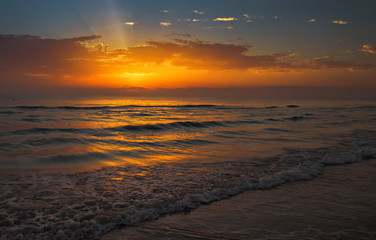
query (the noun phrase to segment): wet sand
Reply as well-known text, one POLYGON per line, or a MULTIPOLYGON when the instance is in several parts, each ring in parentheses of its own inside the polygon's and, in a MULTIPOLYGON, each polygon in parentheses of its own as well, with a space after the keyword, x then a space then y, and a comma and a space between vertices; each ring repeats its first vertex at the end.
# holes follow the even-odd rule
POLYGON ((126 227, 111 232, 105 235, 101 240, 150 239, 376 239, 376 160, 370 160, 353 164, 337 166, 329 166, 325 168, 324 174, 311 181, 303 181, 284 184, 274 189, 264 190, 248 191, 231 198, 202 206, 189 213, 182 213, 166 216, 152 222, 148 222, 136 227, 126 227))

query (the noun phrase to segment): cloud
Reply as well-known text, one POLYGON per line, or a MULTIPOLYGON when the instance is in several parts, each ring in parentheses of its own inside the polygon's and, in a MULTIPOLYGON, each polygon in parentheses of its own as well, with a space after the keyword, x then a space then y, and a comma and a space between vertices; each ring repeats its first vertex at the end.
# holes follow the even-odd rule
POLYGON ((220 17, 213 19, 213 21, 234 21, 239 19, 232 17, 230 17, 218 18, 220 17))
POLYGON ((282 53, 275 53, 264 55, 248 55, 247 53, 251 50, 251 46, 231 44, 225 44, 208 42, 184 40, 175 38, 175 42, 163 42, 149 41, 146 46, 140 46, 128 48, 130 61, 142 64, 148 63, 161 64, 168 62, 174 66, 192 69, 220 70, 241 69, 289 70, 310 69, 339 69, 341 68, 353 70, 361 70, 373 68, 373 64, 361 64, 345 61, 335 60, 332 56, 327 56, 320 58, 308 59, 300 61, 294 59, 295 54, 290 52, 282 53))
POLYGON ((123 24, 130 26, 132 26, 138 23, 134 22, 128 21, 130 22, 126 22, 123 24))
MULTIPOLYGON (((0 71, 10 71, 14 70, 32 72, 41 70, 45 71, 48 69, 55 69, 58 65, 61 70, 71 67, 73 59, 83 59, 90 58, 92 54, 87 45, 88 41, 96 40, 101 37, 96 35, 64 39, 60 39, 42 38, 38 36, 24 35, 0 35, 0 71)), ((100 45, 97 45, 96 48, 100 45)))
POLYGON ((349 22, 348 21, 340 20, 332 20, 334 21, 330 21, 335 24, 344 25, 349 24, 349 22))
POLYGON ((205 12, 196 10, 193 11, 193 12, 198 14, 201 15, 205 14, 205 12))
POLYGON ((168 22, 160 22, 161 27, 162 26, 166 26, 167 27, 172 25, 172 23, 168 22))
POLYGON ((252 19, 251 21, 252 17, 248 14, 243 14, 243 15, 245 18, 247 23, 252 23, 253 21, 252 19))
POLYGON ((298 63, 295 65, 297 68, 302 67, 300 68, 317 69, 321 69, 325 68, 329 69, 340 68, 345 68, 351 70, 364 70, 374 68, 374 65, 370 64, 359 64, 346 61, 340 61, 336 60, 331 56, 327 56, 323 57, 317 57, 312 60, 306 60, 302 63, 298 63))
MULTIPOLYGON (((176 36, 181 37, 191 38, 192 36, 190 34, 186 33, 185 34, 181 33, 171 33, 173 34, 169 34, 172 36, 176 36)), ((169 35, 165 35, 168 36, 169 36, 169 35)))
POLYGON ((96 41, 101 37, 97 35, 63 39, 42 38, 38 36, 24 35, 0 35, 0 86, 4 89, 14 89, 20 87, 27 89, 36 89, 36 87, 58 85, 79 82, 78 78, 88 78, 92 75, 95 75, 103 71, 105 63, 99 62, 103 58, 109 58, 113 57, 110 53, 106 52, 107 47, 100 43, 91 45, 88 44, 89 41, 96 41))
POLYGON ((245 54, 251 46, 236 45, 232 44, 225 44, 197 41, 192 41, 177 39, 176 38, 175 43, 167 42, 159 42, 151 41, 145 46, 137 46, 128 49, 129 53, 129 57, 132 62, 161 64, 165 62, 170 62, 173 66, 184 67, 191 69, 240 69, 274 67, 280 66, 279 59, 289 55, 288 53, 284 54, 275 54, 256 56, 249 56, 245 54))
POLYGON ((366 44, 368 45, 363 45, 363 48, 361 50, 362 52, 373 53, 371 54, 376 54, 376 44, 372 45, 366 44))
POLYGON ((145 45, 131 47, 126 50, 127 58, 131 63, 136 64, 140 64, 142 65, 151 63, 156 64, 161 64, 172 59, 176 53, 181 51, 182 46, 174 43, 164 42, 158 42, 150 41, 145 45))
MULTIPOLYGON (((258 15, 243 14, 242 16, 245 18, 246 22, 253 22, 255 20, 262 20, 266 17, 258 15)), ((282 17, 274 16, 272 17, 275 19, 282 19, 282 17)))
MULTIPOLYGON (((98 41, 100 37, 95 35, 64 39, 41 38, 37 36, 23 35, 0 35, 0 85, 4 90, 8 86, 37 86, 82 85, 95 84, 110 85, 112 80, 122 85, 126 78, 131 78, 147 76, 160 68, 169 67, 177 67, 181 70, 187 69, 211 71, 232 70, 250 70, 282 71, 312 69, 342 69, 361 70, 373 68, 372 64, 363 64, 337 60, 329 56, 305 60, 297 60, 291 52, 265 54, 261 55, 251 55, 252 47, 247 45, 229 44, 191 40, 176 39, 171 42, 150 41, 143 45, 113 50, 98 41)), ((375 50, 375 45, 365 45, 364 51, 370 52, 375 50)))
POLYGON ((54 77, 50 74, 46 73, 24 73, 25 76, 27 76, 41 78, 49 78, 54 77))

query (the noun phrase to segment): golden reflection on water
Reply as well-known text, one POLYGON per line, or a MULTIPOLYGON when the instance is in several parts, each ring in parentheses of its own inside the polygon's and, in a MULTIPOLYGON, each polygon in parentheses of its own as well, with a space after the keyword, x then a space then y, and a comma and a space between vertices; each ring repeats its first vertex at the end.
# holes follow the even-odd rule
POLYGON ((111 181, 123 181, 124 179, 125 178, 116 177, 114 178, 110 178, 111 181))
MULTIPOLYGON (((361 121, 326 127, 321 126, 332 117, 336 122, 363 119, 368 119, 355 113, 343 112, 347 118, 340 118, 329 110, 318 108, 314 110, 299 108, 289 109, 284 107, 273 109, 211 108, 213 107, 194 108, 188 107, 182 108, 170 106, 189 105, 193 102, 161 100, 128 100, 94 100, 82 101, 74 106, 99 106, 99 108, 69 109, 50 108, 40 109, 17 109, 17 113, 1 120, 0 130, 8 131, 8 135, 0 137, 1 142, 10 143, 20 142, 21 148, 14 151, 0 151, 0 156, 8 158, 27 157, 41 157, 70 155, 77 158, 66 162, 59 160, 57 164, 63 168, 72 169, 95 169, 107 166, 114 166, 130 164, 144 165, 151 165, 161 163, 184 162, 238 161, 278 154, 285 147, 305 147, 314 144, 315 147, 327 144, 330 140, 322 139, 322 135, 329 134, 333 135, 357 127, 361 128, 368 124, 361 121), (40 133, 36 131, 29 134, 11 135, 12 131, 39 129, 46 129, 40 133), (207 121, 220 122, 225 124, 200 127, 188 125, 193 122, 204 125, 207 121), (35 142, 54 139, 57 143, 36 144, 29 147, 24 141, 35 142), (244 124, 226 124, 239 120, 252 120, 258 123, 244 124), (311 113, 302 121, 283 120, 287 118, 305 116, 304 113, 311 113), (89 160, 79 158, 87 153, 99 153, 89 160), (110 108, 103 108, 100 106, 124 106, 133 104, 133 106, 110 108), (264 129, 283 129, 282 133, 270 131, 264 129), (69 139, 60 144, 61 139, 69 139), (272 121, 267 119, 280 119, 272 121), (182 122, 187 124, 178 124, 182 122)), ((68 105, 59 103, 54 106, 68 105)), ((50 168, 55 167, 51 164, 50 168)))

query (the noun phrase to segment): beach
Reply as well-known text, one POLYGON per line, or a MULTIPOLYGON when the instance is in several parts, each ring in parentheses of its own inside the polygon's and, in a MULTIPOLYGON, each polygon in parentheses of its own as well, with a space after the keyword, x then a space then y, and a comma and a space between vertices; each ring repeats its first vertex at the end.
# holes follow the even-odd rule
POLYGON ((376 235, 376 159, 351 164, 327 166, 322 175, 310 181, 291 182, 272 189, 247 191, 234 197, 202 206, 189 213, 181 213, 165 216, 153 222, 147 222, 137 227, 126 227, 111 232, 104 236, 101 240, 150 239, 375 239, 376 235))
POLYGON ((270 0, 209 1, 137 0, 49 0, 0 1, 0 240, 47 240, 214 239, 329 240, 376 239, 376 30, 376 1, 270 0))
POLYGON ((316 238, 321 238, 321 232, 331 234, 349 229, 355 229, 355 233, 369 236, 369 225, 359 220, 366 216, 376 215, 369 208, 374 200, 372 183, 365 191, 363 186, 364 176, 372 176, 372 165, 368 166, 376 156, 375 106, 367 105, 322 106, 276 105, 261 106, 185 104, 159 102, 159 105, 83 105, 79 103, 69 105, 23 106, 3 107, 0 141, 0 239, 100 239, 109 232, 127 225, 126 232, 119 235, 131 239, 147 239, 151 236, 131 236, 139 231, 131 226, 141 226, 143 234, 156 234, 151 238, 165 238, 168 232, 172 239, 201 238, 249 239, 256 238, 280 238, 315 232, 316 238), (332 169, 349 169, 350 173, 341 173, 344 179, 330 180, 328 185, 312 185, 328 166, 332 169), (153 230, 152 225, 142 225, 158 219, 170 222, 153 230), (330 166, 364 161, 365 167, 359 170, 351 170, 356 165, 330 166), (364 196, 354 203, 353 196, 364 196), (328 228, 333 221, 338 228, 328 228), (334 211, 337 207, 351 210, 334 211), (359 230, 357 224, 367 228, 359 230), (205 217, 197 220, 195 216, 205 217))

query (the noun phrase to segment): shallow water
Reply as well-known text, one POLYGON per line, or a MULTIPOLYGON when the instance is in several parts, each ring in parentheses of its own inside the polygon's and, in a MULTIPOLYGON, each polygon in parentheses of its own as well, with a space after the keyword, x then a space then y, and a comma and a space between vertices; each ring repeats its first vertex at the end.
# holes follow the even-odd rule
POLYGON ((164 239, 247 239, 271 239, 280 240, 303 239, 322 239, 329 240, 336 239, 340 240, 351 239, 373 240, 376 236, 376 209, 375 205, 376 199, 376 159, 339 166, 330 166, 326 167, 323 174, 311 181, 291 182, 272 189, 247 191, 236 196, 199 207, 188 213, 179 213, 162 217, 156 221, 148 222, 132 227, 125 227, 111 232, 105 235, 102 240, 164 239))
POLYGON ((76 103, 68 105, 59 104, 3 106, 0 110, 0 166, 1 170, 0 189, 0 215, 2 239, 12 238, 39 239, 63 238, 86 239, 98 238, 108 231, 123 225, 132 225, 157 218, 165 214, 193 209, 199 205, 235 195, 246 190, 271 188, 286 182, 313 178, 321 173, 325 165, 360 161, 376 156, 376 105, 328 105, 322 106, 308 105, 258 105, 190 104, 178 102, 155 101, 150 104, 76 103))

